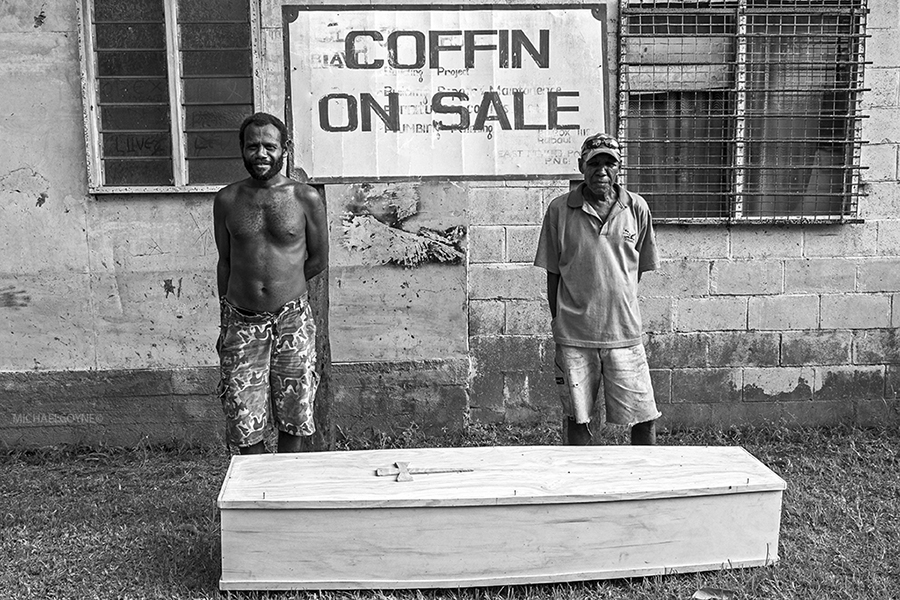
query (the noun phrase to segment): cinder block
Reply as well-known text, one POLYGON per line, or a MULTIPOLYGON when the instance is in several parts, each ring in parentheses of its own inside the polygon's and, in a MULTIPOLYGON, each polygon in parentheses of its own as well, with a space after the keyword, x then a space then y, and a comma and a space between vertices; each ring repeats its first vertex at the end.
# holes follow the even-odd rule
POLYGON ((892 294, 892 308, 891 327, 900 327, 900 293, 892 294))
POLYGON ((814 295, 792 295, 788 296, 773 296, 749 297, 749 309, 748 324, 750 330, 791 330, 814 329, 818 328, 819 312, 819 297, 814 295))
POLYGON ((714 229, 704 226, 665 225, 661 224, 655 228, 657 246, 660 257, 664 259, 706 259, 727 258, 729 253, 728 236, 727 231, 714 229))
POLYGON ((896 429, 900 424, 900 401, 893 399, 863 399, 855 402, 856 410, 856 423, 862 427, 891 428, 896 429))
POLYGON ((504 379, 501 373, 487 372, 485 373, 478 373, 472 378, 469 404, 469 408, 473 417, 478 421, 491 422, 503 421, 504 417, 505 400, 504 389, 504 379))
MULTIPOLYGON (((864 175, 866 182, 881 181, 896 181, 898 177, 898 144, 864 144, 861 149, 860 163, 868 168, 864 175)), ((897 92, 896 87, 892 92, 896 98, 897 92)), ((891 74, 896 78, 899 75, 895 72, 891 74)))
POLYGON ((836 366, 814 367, 815 377, 813 394, 816 401, 825 400, 847 400, 883 398, 885 387, 885 366, 850 366, 844 367, 836 366))
POLYGON ((711 417, 709 426, 724 429, 739 427, 747 423, 752 423, 762 426, 770 426, 781 421, 781 404, 774 402, 736 402, 712 407, 711 417))
POLYGON ((855 333, 853 353, 854 363, 862 365, 900 364, 900 331, 894 328, 865 331, 860 331, 855 333))
POLYGON ((849 424, 855 422, 855 406, 853 402, 845 400, 830 400, 828 401, 796 401, 779 403, 780 423, 789 426, 824 427, 849 424))
POLYGON ((732 403, 741 401, 742 377, 741 370, 736 368, 704 368, 702 369, 677 369, 673 371, 672 380, 672 402, 707 403, 732 403))
POLYGON ((547 376, 537 376, 533 373, 508 373, 503 376, 505 384, 505 411, 507 415, 507 421, 517 423, 532 423, 546 420, 548 416, 560 412, 561 408, 554 379, 547 376))
POLYGON ((521 262, 532 264, 534 260, 541 229, 539 226, 508 226, 506 229, 506 237, 507 259, 510 262, 521 262))
MULTIPOLYGON (((809 257, 837 257, 872 256, 876 254, 877 242, 877 223, 854 223, 837 226, 827 226, 804 229, 804 256, 809 257)), ((828 264, 811 261, 812 266, 828 269, 828 264)))
POLYGON ((709 282, 710 266, 708 261, 699 261, 681 260, 673 261, 663 260, 658 270, 643 274, 639 287, 640 294, 645 297, 680 297, 703 296, 709 294, 709 282))
MULTIPOLYGON (((650 373, 655 399, 658 405, 670 404, 672 401, 672 370, 666 369, 651 369, 650 373)), ((663 408, 660 412, 666 412, 663 408)))
MULTIPOLYGON (((900 255, 900 220, 894 221, 879 221, 878 226, 878 254, 882 256, 896 256, 900 255)), ((897 189, 898 193, 900 193, 900 189, 897 189)))
MULTIPOLYGON (((863 96, 863 101, 864 110, 869 107, 886 107, 897 106, 900 101, 900 69, 891 67, 885 68, 879 68, 874 65, 867 68, 865 75, 866 85, 869 89, 863 96)), ((863 154, 863 165, 870 165, 863 154)), ((864 144, 863 149, 867 148, 864 144)))
POLYGON ((873 259, 859 263, 859 292, 894 292, 900 289, 900 257, 889 257, 891 258, 873 259))
POLYGON ((569 193, 570 189, 574 188, 577 184, 574 185, 565 183, 556 185, 543 189, 542 194, 542 205, 543 203, 542 215, 543 215, 551 202, 556 198, 564 194, 569 193))
POLYGON ((544 301, 509 300, 505 302, 506 316, 506 324, 504 333, 508 335, 536 335, 545 336, 551 334, 551 318, 548 304, 544 301))
POLYGON ((337 387, 362 389, 370 387, 394 387, 409 388, 425 385, 433 387, 465 385, 469 380, 470 362, 468 357, 424 360, 332 363, 332 377, 338 382, 337 387))
MULTIPOLYGON (((896 26, 896 22, 890 22, 887 27, 883 28, 870 27, 877 21, 870 21, 870 26, 867 32, 870 36, 866 41, 866 60, 882 68, 895 68, 900 67, 900 57, 897 56, 896 49, 896 44, 898 33, 896 26)), ((890 1, 885 4, 892 4, 890 1)))
POLYGON ((885 398, 900 398, 900 367, 893 365, 889 365, 886 367, 885 388, 885 398))
POLYGON ((678 299, 676 303, 676 331, 704 331, 747 330, 748 297, 740 297, 728 296, 726 297, 692 298, 678 299))
POLYGON ((893 2, 873 2, 869 4, 868 27, 870 31, 883 29, 897 33, 900 33, 900 9, 898 4, 893 2))
POLYGON ((470 300, 468 304, 469 332, 469 336, 478 335, 499 335, 504 332, 505 320, 505 309, 504 302, 500 300, 470 300))
POLYGON ((511 187, 492 187, 488 188, 474 188, 470 190, 469 195, 468 212, 471 225, 540 225, 543 217, 542 199, 543 195, 541 188, 511 187))
POLYGON ((468 406, 468 360, 436 361, 409 361, 397 363, 347 363, 334 365, 332 384, 334 399, 331 416, 336 422, 349 429, 368 428, 384 431, 402 430, 413 423, 426 427, 457 429, 461 426, 468 406))
POLYGON ((552 336, 547 335, 541 340, 540 347, 540 351, 541 371, 548 373, 555 373, 556 344, 552 336))
POLYGON ((683 403, 674 403, 661 406, 660 410, 663 414, 657 425, 658 430, 669 431, 686 428, 687 429, 705 427, 711 423, 713 409, 718 410, 722 405, 683 403))
POLYGON ((470 265, 469 272, 469 299, 530 299, 537 300, 546 298, 546 271, 537 267, 513 265, 470 265))
POLYGON ((803 260, 787 260, 784 265, 785 273, 785 290, 786 294, 801 293, 820 293, 851 292, 855 291, 856 271, 856 262, 851 260, 837 259, 807 259, 803 260))
POLYGON ((675 404, 666 406, 665 420, 675 411, 674 417, 686 427, 703 427, 725 429, 743 426, 749 423, 765 425, 779 422, 780 412, 780 407, 778 403, 759 402, 732 402, 730 403, 704 404, 691 405, 675 404))
MULTIPOLYGON (((866 219, 895 219, 900 212, 900 182, 875 182, 865 185, 869 195, 860 200, 860 216, 866 219)), ((879 254, 891 254, 881 251, 879 241, 879 254)))
POLYGON ((470 351, 475 360, 477 373, 531 372, 540 370, 542 338, 521 336, 476 336, 470 338, 470 351))
POLYGON ((850 364, 853 335, 852 331, 834 330, 827 330, 819 331, 813 330, 797 332, 784 332, 781 336, 781 363, 786 366, 819 365, 837 365, 850 364))
POLYGON ((813 400, 813 393, 812 388, 815 374, 812 368, 795 368, 748 368, 743 370, 743 400, 750 402, 772 402, 792 400, 813 400))
POLYGON ((736 227, 731 230, 732 257, 738 259, 792 257, 799 257, 802 253, 802 231, 792 228, 772 228, 752 226, 747 227, 736 227))
POLYGON ((718 260, 712 263, 711 288, 713 294, 724 295, 761 295, 782 293, 784 288, 784 275, 783 260, 748 260, 730 261, 718 260))
MULTIPOLYGON (((887 144, 900 142, 900 107, 870 107, 866 112, 869 118, 863 123, 863 138, 873 143, 887 144)), ((896 46, 896 38, 891 42, 896 46)))
POLYGON ((649 335, 645 344, 650 369, 682 368, 691 367, 707 367, 707 351, 709 334, 703 333, 672 333, 670 334, 653 334, 649 335))
POLYGON ((661 297, 639 297, 639 303, 643 329, 646 332, 654 332, 667 333, 672 331, 674 326, 674 303, 672 299, 661 297))
POLYGON ((468 231, 469 263, 492 263, 503 262, 505 258, 505 232, 502 226, 471 226, 468 231))
POLYGON ((840 295, 822 295, 821 300, 821 329, 868 329, 884 327, 890 327, 891 321, 891 296, 882 294, 844 294, 840 295))
POLYGON ((720 332, 710 333, 708 337, 708 365, 712 367, 735 366, 776 366, 779 361, 779 345, 781 335, 777 333, 744 331, 740 332, 720 332))

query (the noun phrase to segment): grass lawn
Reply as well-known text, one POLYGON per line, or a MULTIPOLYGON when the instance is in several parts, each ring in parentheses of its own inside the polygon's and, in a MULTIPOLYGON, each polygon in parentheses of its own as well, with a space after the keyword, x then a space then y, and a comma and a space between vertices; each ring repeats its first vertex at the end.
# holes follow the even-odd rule
MULTIPOLYGON (((197 598, 355 600, 422 600, 435 599, 472 600, 689 599, 700 587, 731 590, 734 599, 872 600, 900 598, 900 433, 894 430, 772 428, 725 431, 678 431, 659 434, 660 445, 742 445, 788 482, 783 505, 779 563, 768 567, 585 583, 446 590, 295 593, 218 593, 219 549, 218 512, 214 503, 230 457, 223 449, 183 448, 86 449, 64 448, 27 452, 16 450, 0 451, 0 599, 100 598, 185 600, 197 598)), ((356 449, 391 447, 558 444, 559 434, 553 427, 519 428, 504 426, 475 426, 461 433, 427 437, 414 428, 399 436, 343 439, 341 448, 356 449)), ((621 431, 605 430, 601 443, 625 443, 621 431)))

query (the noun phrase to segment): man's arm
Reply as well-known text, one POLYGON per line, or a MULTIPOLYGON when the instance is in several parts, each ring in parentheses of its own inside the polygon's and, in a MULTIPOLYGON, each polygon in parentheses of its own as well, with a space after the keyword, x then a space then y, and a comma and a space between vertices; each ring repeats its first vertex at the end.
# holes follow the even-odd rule
POLYGON ((217 287, 219 298, 225 297, 227 293, 230 274, 230 237, 225 222, 225 218, 227 210, 221 191, 215 197, 213 210, 214 232, 214 238, 218 252, 217 273, 217 287))
POLYGON ((306 214, 306 230, 307 258, 303 268, 305 277, 308 281, 326 269, 328 262, 328 246, 327 217, 324 202, 316 190, 310 186, 303 186, 301 198, 306 214))
POLYGON ((547 296, 552 318, 556 318, 557 312, 557 297, 560 278, 559 274, 548 271, 547 274, 547 296))

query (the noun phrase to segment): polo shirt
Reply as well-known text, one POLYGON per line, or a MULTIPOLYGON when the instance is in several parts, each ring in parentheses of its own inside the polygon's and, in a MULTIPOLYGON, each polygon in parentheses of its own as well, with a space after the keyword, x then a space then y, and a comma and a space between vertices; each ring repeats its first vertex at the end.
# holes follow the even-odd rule
POLYGON ((642 327, 637 295, 638 274, 658 268, 659 264, 649 207, 643 198, 618 186, 618 198, 604 223, 584 199, 582 182, 575 190, 556 198, 550 203, 544 218, 534 264, 560 276, 557 303, 557 316, 552 322, 554 340, 561 345, 594 348, 617 348, 641 344, 642 327))

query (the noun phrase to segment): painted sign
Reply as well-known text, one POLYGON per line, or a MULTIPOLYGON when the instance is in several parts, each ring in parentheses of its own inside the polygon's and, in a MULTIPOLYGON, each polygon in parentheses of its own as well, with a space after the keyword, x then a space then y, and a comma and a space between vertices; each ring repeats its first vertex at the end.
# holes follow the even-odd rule
POLYGON ((318 182, 439 177, 478 178, 565 178, 577 173, 576 158, 583 137, 606 128, 604 7, 577 5, 506 5, 354 7, 316 6, 284 7, 289 106, 295 149, 294 161, 318 182))

